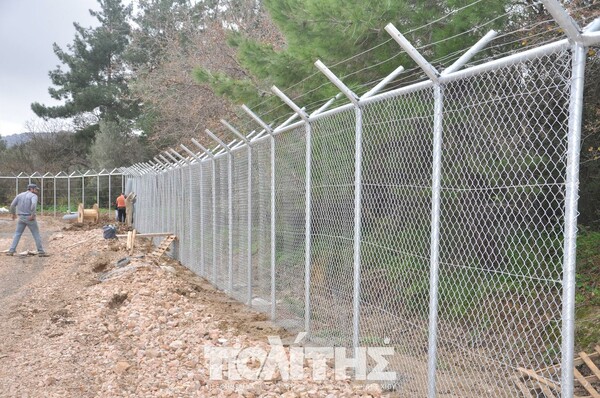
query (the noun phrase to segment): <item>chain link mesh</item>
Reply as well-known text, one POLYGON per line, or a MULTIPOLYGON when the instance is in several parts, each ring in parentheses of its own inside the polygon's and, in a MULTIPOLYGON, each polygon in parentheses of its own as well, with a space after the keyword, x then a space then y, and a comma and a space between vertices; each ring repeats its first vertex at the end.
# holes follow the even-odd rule
POLYGON ((313 146, 312 172, 312 210, 311 294, 312 334, 317 341, 333 341, 337 345, 350 345, 352 336, 353 264, 354 209, 354 177, 355 113, 353 109, 318 121, 312 125, 313 146))
MULTIPOLYGON (((508 397, 519 395, 515 385, 507 381, 507 377, 515 368, 540 369, 560 359, 564 188, 570 73, 570 55, 565 51, 449 84, 444 89, 444 141, 442 191, 439 305, 439 359, 445 366, 439 373, 450 377, 440 379, 439 389, 456 390, 454 379, 458 374, 479 382, 468 385, 471 396, 508 397)), ((560 385, 560 374, 546 375, 560 385)))
POLYGON ((364 108, 363 149, 363 215, 361 289, 361 328, 360 333, 363 345, 392 345, 397 355, 391 360, 391 364, 402 378, 402 389, 422 397, 426 391, 427 338, 429 307, 429 283, 431 199, 433 107, 433 89, 427 89, 382 103, 376 103, 364 108))
POLYGON ((244 302, 248 302, 248 269, 252 266, 248 262, 248 234, 252 232, 249 231, 248 214, 250 210, 248 200, 248 176, 252 176, 251 171, 248 167, 248 162, 249 156, 247 148, 243 148, 232 153, 233 161, 233 195, 232 199, 233 207, 233 231, 233 245, 232 290, 231 295, 240 301, 244 302))
POLYGON ((271 140, 263 140, 253 146, 253 167, 252 174, 253 178, 252 189, 253 207, 252 211, 253 219, 253 250, 252 273, 253 277, 252 282, 253 293, 256 299, 252 301, 252 307, 264 312, 270 312, 272 304, 271 291, 271 196, 271 140))
POLYGON ((301 327, 304 316, 305 244, 305 134, 304 126, 275 136, 275 227, 276 259, 275 280, 276 308, 277 319, 290 328, 297 329, 301 327))

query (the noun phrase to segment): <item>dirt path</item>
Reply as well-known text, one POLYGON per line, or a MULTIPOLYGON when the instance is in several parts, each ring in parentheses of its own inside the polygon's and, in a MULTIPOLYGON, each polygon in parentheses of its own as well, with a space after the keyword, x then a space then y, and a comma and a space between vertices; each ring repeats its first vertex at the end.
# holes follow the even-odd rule
MULTIPOLYGON (((0 313, 5 310, 7 306, 4 301, 14 294, 27 293, 22 288, 36 276, 43 268, 44 259, 32 256, 20 258, 16 257, 11 258, 3 256, 0 260, 0 313)), ((0 251, 7 250, 12 242, 14 231, 16 226, 16 222, 11 220, 10 216, 5 215, 0 218, 0 251)), ((60 230, 59 226, 52 219, 50 222, 42 221, 39 222, 43 244, 46 248, 49 243, 48 238, 53 234, 60 230)), ((17 248, 17 251, 35 250, 35 244, 30 232, 27 228, 17 248)))
MULTIPOLYGON (((212 396, 235 397, 377 397, 383 395, 378 385, 360 385, 347 380, 336 380, 329 366, 325 381, 306 380, 296 381, 282 380, 280 373, 270 380, 244 380, 236 382, 211 379, 205 347, 248 348, 270 350, 266 336, 290 337, 285 331, 267 321, 265 315, 253 311, 216 290, 209 284, 172 260, 163 260, 159 266, 145 262, 143 255, 153 248, 148 244, 140 243, 129 264, 119 268, 117 262, 127 256, 124 242, 103 240, 100 227, 63 230, 61 220, 45 219, 40 222, 47 242, 45 248, 53 256, 46 258, 29 257, 23 258, 0 256, 0 397, 77 397, 201 397, 212 396)), ((13 223, 1 222, 0 227, 0 250, 11 243, 13 223)), ((25 250, 31 242, 25 240, 18 250, 25 250)))

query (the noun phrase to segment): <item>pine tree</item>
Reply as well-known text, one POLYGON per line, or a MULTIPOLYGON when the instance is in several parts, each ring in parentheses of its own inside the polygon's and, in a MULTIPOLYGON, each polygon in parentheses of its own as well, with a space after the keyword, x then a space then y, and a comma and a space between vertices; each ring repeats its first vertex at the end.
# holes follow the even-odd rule
MULTIPOLYGON (((385 24, 392 22, 412 42, 427 59, 433 61, 461 49, 467 48, 492 28, 504 23, 505 5, 508 0, 494 0, 478 6, 465 8, 459 12, 453 12, 472 2, 464 0, 432 0, 416 2, 404 0, 369 2, 361 0, 265 0, 264 5, 285 36, 286 48, 281 51, 268 44, 249 39, 240 34, 232 33, 228 43, 237 48, 238 61, 250 74, 251 78, 239 79, 220 73, 200 68, 195 71, 197 81, 210 83, 216 91, 237 102, 244 102, 267 109, 278 102, 265 101, 264 95, 269 92, 269 87, 274 84, 283 89, 294 86, 290 96, 304 95, 299 105, 318 103, 337 93, 336 89, 327 83, 326 78, 315 70, 314 60, 321 59, 329 66, 348 60, 331 69, 359 94, 373 86, 375 81, 384 77, 400 65, 410 67, 414 64, 384 30, 385 24), (496 21, 482 29, 472 29, 477 25, 492 20, 496 21), (464 33, 454 40, 448 38, 464 33)), ((435 66, 449 66, 443 63, 435 66)))
POLYGON ((76 33, 73 42, 64 50, 54 43, 54 52, 66 69, 59 66, 49 73, 53 86, 48 89, 52 98, 63 101, 63 105, 49 106, 36 102, 31 105, 32 110, 40 117, 45 119, 62 118, 73 118, 83 139, 89 143, 98 129, 98 121, 103 119, 116 120, 120 118, 131 119, 136 117, 139 112, 137 103, 129 99, 127 81, 129 73, 123 58, 124 53, 130 40, 131 29, 128 20, 131 14, 131 5, 124 6, 120 0, 98 0, 101 11, 89 11, 101 24, 95 28, 85 28, 74 22, 76 33))

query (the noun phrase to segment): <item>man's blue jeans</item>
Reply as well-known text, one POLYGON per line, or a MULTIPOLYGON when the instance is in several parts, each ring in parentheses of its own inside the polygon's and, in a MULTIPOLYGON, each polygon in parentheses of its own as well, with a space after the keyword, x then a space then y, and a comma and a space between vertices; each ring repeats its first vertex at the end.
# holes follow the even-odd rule
POLYGON ((36 220, 29 220, 29 216, 18 216, 17 226, 12 244, 8 252, 15 252, 16 248, 25 229, 27 227, 29 228, 32 234, 35 241, 38 253, 44 253, 43 247, 38 225, 36 220))

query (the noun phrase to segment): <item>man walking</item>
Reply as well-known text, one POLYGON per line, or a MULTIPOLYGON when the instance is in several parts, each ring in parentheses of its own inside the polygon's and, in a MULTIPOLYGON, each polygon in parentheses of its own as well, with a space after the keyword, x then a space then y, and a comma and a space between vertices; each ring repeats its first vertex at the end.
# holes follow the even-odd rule
POLYGON ((36 211, 39 189, 36 184, 29 184, 26 191, 17 195, 12 202, 10 208, 10 212, 14 221, 18 216, 17 226, 12 244, 7 254, 10 256, 14 255, 17 246, 26 226, 30 229, 36 244, 37 250, 39 256, 47 256, 42 246, 42 242, 36 218, 36 211))

